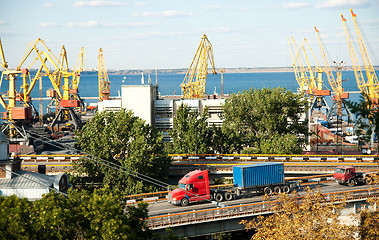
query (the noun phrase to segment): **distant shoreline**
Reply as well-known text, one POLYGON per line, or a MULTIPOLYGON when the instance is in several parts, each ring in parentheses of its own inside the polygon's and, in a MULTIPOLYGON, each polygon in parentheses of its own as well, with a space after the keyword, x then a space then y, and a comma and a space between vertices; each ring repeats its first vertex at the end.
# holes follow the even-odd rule
MULTIPOLYGON (((145 74, 155 75, 156 73, 159 74, 186 74, 188 69, 142 69, 138 70, 108 70, 108 73, 114 75, 118 74, 119 75, 139 75, 143 72, 145 74)), ((224 68, 224 73, 266 73, 287 72, 293 72, 293 68, 291 67, 263 67, 255 68, 242 67, 238 68, 224 68)), ((353 68, 350 66, 346 66, 344 70, 347 71, 353 71, 353 68)), ((374 68, 377 72, 379 70, 379 66, 374 66, 374 68)), ((219 75, 221 68, 216 69, 216 70, 219 75)), ((208 69, 208 71, 211 75, 211 69, 208 69)))

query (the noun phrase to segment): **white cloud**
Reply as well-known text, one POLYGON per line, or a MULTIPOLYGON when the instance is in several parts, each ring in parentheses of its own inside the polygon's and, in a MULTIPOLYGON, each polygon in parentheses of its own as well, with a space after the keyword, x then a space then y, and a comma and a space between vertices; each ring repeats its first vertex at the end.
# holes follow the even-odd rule
POLYGON ((140 2, 142 1, 134 3, 134 7, 145 7, 147 4, 144 2, 140 2))
POLYGON ((220 5, 206 5, 205 4, 204 9, 209 10, 217 10, 221 8, 220 5))
POLYGON ((186 17, 194 15, 191 13, 187 13, 181 12, 174 10, 165 10, 167 11, 157 12, 150 12, 136 13, 132 14, 132 16, 147 17, 186 17))
POLYGON ((187 35, 187 33, 181 32, 146 32, 144 33, 140 33, 139 36, 144 37, 176 37, 184 35, 187 35))
POLYGON ((4 20, 0 20, 0 26, 8 25, 6 24, 8 23, 4 20))
POLYGON ((73 4, 74 7, 110 7, 125 6, 126 4, 127 3, 113 1, 99 0, 94 0, 90 1, 78 1, 73 4))
POLYGON ((54 7, 56 5, 52 3, 46 3, 42 6, 46 8, 54 7))
POLYGON ((370 5, 368 0, 325 0, 327 1, 323 1, 316 5, 316 8, 333 8, 348 7, 367 6, 369 6, 370 5))
POLYGON ((74 23, 76 22, 70 22, 66 25, 69 27, 78 27, 82 28, 93 27, 99 26, 99 23, 95 20, 90 20, 86 22, 74 23))
POLYGON ((151 26, 159 24, 160 23, 154 22, 133 22, 129 23, 123 22, 105 23, 99 22, 95 20, 90 20, 86 22, 77 22, 79 23, 73 22, 69 22, 67 25, 67 27, 74 28, 82 28, 101 27, 125 27, 129 28, 142 27, 151 26))
POLYGON ((281 6, 285 9, 296 9, 303 8, 309 6, 309 4, 304 2, 288 2, 290 3, 286 3, 281 6))
POLYGON ((40 26, 43 27, 56 27, 59 25, 57 23, 53 22, 44 22, 46 23, 41 23, 40 26))

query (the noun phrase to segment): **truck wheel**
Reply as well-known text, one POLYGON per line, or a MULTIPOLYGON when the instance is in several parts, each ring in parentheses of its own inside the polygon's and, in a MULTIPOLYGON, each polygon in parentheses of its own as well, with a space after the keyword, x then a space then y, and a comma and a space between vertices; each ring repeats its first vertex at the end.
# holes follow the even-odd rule
POLYGON ((224 198, 224 197, 221 193, 217 193, 215 196, 215 200, 218 202, 222 202, 224 198))
POLYGON ((269 187, 266 187, 264 190, 264 194, 269 195, 269 196, 272 195, 273 191, 273 189, 269 187))
POLYGON ((282 187, 282 189, 284 193, 289 193, 290 191, 290 187, 286 185, 282 187))
POLYGON ((355 181, 352 177, 350 180, 349 178, 348 185, 348 186, 353 187, 355 186, 355 181))
POLYGON ((233 195, 229 192, 226 192, 225 195, 225 200, 228 201, 229 201, 233 199, 233 195))
POLYGON ((187 199, 186 197, 182 199, 181 202, 181 206, 188 206, 189 204, 189 202, 188 197, 187 199))
POLYGON ((282 192, 282 188, 281 190, 280 186, 276 186, 274 187, 274 191, 276 194, 280 194, 282 192))

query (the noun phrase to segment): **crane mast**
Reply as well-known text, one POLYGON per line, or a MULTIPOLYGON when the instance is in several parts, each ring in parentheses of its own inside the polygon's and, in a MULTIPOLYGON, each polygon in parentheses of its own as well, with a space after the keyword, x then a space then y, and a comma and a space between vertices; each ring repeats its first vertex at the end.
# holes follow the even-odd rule
POLYGON ((315 30, 319 45, 324 65, 324 71, 326 74, 330 85, 335 94, 334 100, 336 101, 337 105, 337 115, 341 115, 342 111, 343 99, 348 98, 348 94, 344 94, 344 90, 342 87, 342 75, 340 67, 339 69, 338 67, 336 75, 337 79, 334 77, 333 72, 329 64, 324 48, 321 38, 319 34, 319 30, 315 27, 315 30))
POLYGON ((99 101, 110 99, 110 82, 108 76, 107 70, 105 66, 104 56, 103 55, 103 51, 101 47, 99 50, 98 60, 99 62, 98 75, 98 79, 99 97, 99 101))
POLYGON ((212 66, 213 74, 217 74, 214 64, 213 51, 212 45, 205 34, 204 34, 196 52, 195 56, 192 61, 190 67, 187 72, 182 84, 181 85, 183 98, 200 98, 204 97, 205 93, 206 81, 208 72, 207 65, 209 60, 212 66))

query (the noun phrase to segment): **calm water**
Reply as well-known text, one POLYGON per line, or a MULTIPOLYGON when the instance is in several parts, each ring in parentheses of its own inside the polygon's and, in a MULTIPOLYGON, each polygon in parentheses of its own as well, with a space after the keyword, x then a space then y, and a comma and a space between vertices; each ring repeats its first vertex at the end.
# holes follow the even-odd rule
MULTIPOLYGON (((235 93, 252 88, 256 88, 260 89, 266 87, 274 88, 275 87, 284 87, 293 92, 297 91, 298 86, 293 72, 281 72, 277 73, 224 73, 224 94, 231 93, 235 93)), ((181 90, 180 85, 184 78, 185 74, 158 74, 158 90, 161 95, 181 95, 181 90)), ((79 93, 81 97, 94 97, 98 96, 98 88, 97 73, 90 73, 86 72, 82 73, 79 88, 79 93)), ((141 84, 141 75, 108 75, 111 82, 111 96, 118 96, 121 92, 121 85, 137 85, 141 84)), ((209 74, 207 79, 206 94, 213 94, 214 92, 221 93, 221 74, 215 75, 209 74)), ((344 71, 343 76, 344 81, 343 84, 344 89, 348 91, 360 91, 358 90, 353 71, 344 71)), ((47 77, 43 77, 43 97, 46 97, 46 90, 52 89, 51 83, 47 77)), ((39 97, 38 81, 31 94, 32 97, 39 97)), ((0 92, 4 93, 8 87, 8 82, 3 80, 2 86, 0 92)), ((350 99, 358 102, 360 94, 350 94, 350 99)), ((156 75, 150 75, 152 84, 156 84, 156 75)), ((19 76, 16 81, 16 86, 21 86, 21 79, 19 76)), ((144 74, 145 84, 148 82, 148 75, 144 74)), ((39 101, 34 101, 34 105, 38 109, 39 101)), ((96 100, 86 100, 85 103, 96 102, 96 100)), ((330 89, 325 76, 325 86, 330 89)), ((48 102, 44 100, 44 111, 48 102)), ((330 97, 327 97, 327 102, 331 104, 330 97)), ((0 111, 5 111, 1 106, 0 111)))

